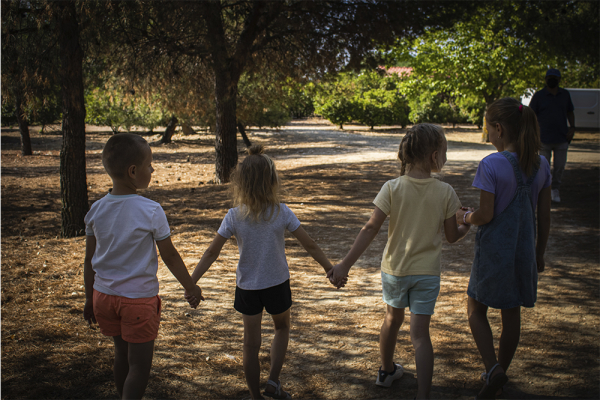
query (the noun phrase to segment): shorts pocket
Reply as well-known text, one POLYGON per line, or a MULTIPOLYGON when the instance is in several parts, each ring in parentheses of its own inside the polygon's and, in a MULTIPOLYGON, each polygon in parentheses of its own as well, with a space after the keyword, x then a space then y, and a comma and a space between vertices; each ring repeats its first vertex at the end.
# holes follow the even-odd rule
POLYGON ((150 302, 146 299, 132 299, 124 298, 121 302, 121 312, 122 324, 133 325, 142 325, 155 318, 157 311, 157 307, 161 307, 154 302, 150 302), (144 300, 143 304, 140 300, 144 300))

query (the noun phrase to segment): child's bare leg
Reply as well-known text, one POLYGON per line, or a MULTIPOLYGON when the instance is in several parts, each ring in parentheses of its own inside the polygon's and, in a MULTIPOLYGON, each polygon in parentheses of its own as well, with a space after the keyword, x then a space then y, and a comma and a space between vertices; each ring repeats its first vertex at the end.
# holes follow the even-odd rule
POLYGON ((396 343, 399 330, 404 320, 405 312, 404 308, 400 309, 387 305, 386 314, 380 332, 380 349, 381 367, 383 371, 391 372, 395 369, 393 364, 396 343))
MULTIPOLYGON (((497 362, 496 354, 494 348, 492 331, 487 316, 488 307, 472 298, 468 296, 468 317, 470 328, 478 349, 485 365, 486 371, 489 371, 497 362)), ((503 368, 496 368, 494 371, 494 375, 498 372, 502 372, 503 368)))
MULTIPOLYGON (((282 369, 289 341, 290 325, 290 308, 281 314, 273 315, 272 316, 275 327, 275 332, 270 354, 271 358, 271 363, 269 380, 276 382, 278 382, 280 373, 282 369)), ((265 390, 271 392, 275 392, 276 388, 268 384, 265 390)))
POLYGON ((415 352, 415 357, 417 374, 418 388, 417 398, 422 399, 429 399, 432 381, 434 362, 434 357, 432 344, 429 333, 429 328, 431 317, 430 315, 415 314, 411 313, 410 329, 411 339, 415 352))
POLYGON ((152 363, 154 346, 154 340, 143 343, 128 343, 128 355, 129 371, 123 386, 122 399, 142 399, 148 383, 152 363))
POLYGON ((502 322, 502 331, 499 343, 498 361, 503 369, 507 371, 509 367, 518 346, 520 338, 521 325, 520 324, 520 307, 516 307, 516 308, 501 310, 502 322))
POLYGON ((116 388, 119 394, 119 398, 123 398, 123 387, 129 371, 128 352, 128 342, 124 341, 121 336, 114 336, 113 338, 115 347, 114 362, 114 375, 116 388))
POLYGON ((252 399, 263 399, 259 389, 260 379, 260 366, 258 356, 261 344, 261 329, 262 311, 260 314, 252 315, 243 315, 244 332, 243 357, 243 364, 246 381, 251 395, 252 399))

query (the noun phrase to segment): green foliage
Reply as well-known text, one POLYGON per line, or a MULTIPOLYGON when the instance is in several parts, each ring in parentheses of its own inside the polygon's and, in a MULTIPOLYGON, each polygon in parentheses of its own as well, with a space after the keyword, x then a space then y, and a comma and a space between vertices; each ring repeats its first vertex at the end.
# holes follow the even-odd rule
MULTIPOLYGON (((45 126, 62 121, 62 109, 61 100, 57 91, 53 93, 48 91, 45 98, 34 96, 30 96, 24 107, 25 118, 30 125, 41 125, 43 133, 45 126)), ((14 105, 3 98, 1 116, 2 122, 2 126, 12 126, 18 123, 14 105)))
POLYGON ((492 14, 483 14, 466 21, 456 23, 451 29, 444 31, 429 30, 422 36, 412 41, 406 40, 400 41, 394 52, 398 59, 410 60, 414 72, 403 82, 405 90, 413 98, 423 91, 435 94, 441 93, 454 99, 456 104, 463 108, 470 120, 477 123, 483 116, 482 104, 489 104, 498 98, 508 96, 519 97, 525 93, 528 88, 535 87, 543 75, 551 58, 512 34, 492 14))
POLYGON ((408 122, 408 104, 399 91, 399 78, 395 75, 387 76, 378 70, 364 70, 360 74, 352 73, 340 73, 335 80, 321 83, 316 90, 315 101, 316 105, 315 109, 317 113, 343 129, 343 125, 352 121, 357 121, 371 127, 383 125, 400 125, 405 126, 408 122))
POLYGON ((400 95, 399 88, 400 78, 396 75, 385 76, 379 69, 375 71, 365 71, 357 77, 357 81, 360 94, 355 96, 355 101, 357 105, 357 112, 355 116, 356 120, 371 127, 383 125, 397 125, 406 126, 408 122, 408 105, 406 100, 400 95))
POLYGON ((286 86, 284 81, 274 74, 270 74, 268 70, 260 74, 246 74, 242 75, 239 84, 237 103, 237 117, 245 126, 272 127, 276 127, 286 124, 291 118, 290 108, 289 110, 291 88, 286 86))
POLYGON ((304 86, 297 82, 288 79, 285 86, 283 88, 287 101, 286 106, 289 112, 291 118, 303 118, 308 117, 314 114, 315 110, 311 94, 312 88, 315 86, 311 84, 304 86))
POLYGON ((487 105, 483 99, 480 96, 473 95, 469 96, 462 96, 458 97, 457 102, 462 114, 466 116, 468 122, 475 124, 479 127, 483 127, 483 119, 487 105))
POLYGON ((409 119, 414 123, 430 122, 435 123, 450 123, 454 124, 468 121, 468 116, 454 102, 454 101, 446 96, 425 91, 417 95, 412 97, 409 101, 410 112, 409 119))
POLYGON ((343 130, 343 124, 351 122, 355 114, 357 114, 356 109, 356 103, 343 97, 339 97, 335 98, 325 99, 316 109, 317 113, 332 123, 338 125, 343 130))
POLYGON ((157 95, 150 98, 139 96, 136 97, 132 94, 126 93, 121 89, 114 87, 110 89, 96 88, 87 91, 85 95, 86 111, 86 123, 96 125, 100 125, 109 126, 114 133, 118 132, 121 127, 128 131, 133 126, 139 126, 147 128, 151 131, 157 126, 161 125, 165 125, 168 118, 163 109, 157 95))

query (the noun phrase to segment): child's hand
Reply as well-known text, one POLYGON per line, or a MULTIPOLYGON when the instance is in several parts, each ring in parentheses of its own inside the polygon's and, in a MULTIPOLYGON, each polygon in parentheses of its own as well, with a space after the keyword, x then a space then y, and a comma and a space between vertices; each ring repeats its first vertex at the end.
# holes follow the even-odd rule
POLYGON ((185 298, 188 302, 192 308, 196 308, 200 303, 200 301, 206 300, 202 294, 202 290, 197 284, 192 290, 188 292, 186 289, 185 294, 185 298))
POLYGON ((456 215, 457 223, 460 225, 466 225, 464 219, 465 214, 468 212, 474 212, 474 208, 470 207, 461 207, 461 209, 457 211, 456 215))
POLYGON ((97 323, 93 310, 93 302, 88 300, 86 300, 86 302, 84 306, 83 317, 84 315, 85 322, 86 320, 91 328, 93 323, 97 323))
POLYGON ((348 278, 348 274, 346 270, 340 264, 336 264, 327 274, 327 276, 332 284, 338 289, 344 286, 347 282, 348 278))
POLYGON ((545 262, 543 254, 542 256, 536 256, 537 269, 538 273, 544 272, 545 268, 545 262))

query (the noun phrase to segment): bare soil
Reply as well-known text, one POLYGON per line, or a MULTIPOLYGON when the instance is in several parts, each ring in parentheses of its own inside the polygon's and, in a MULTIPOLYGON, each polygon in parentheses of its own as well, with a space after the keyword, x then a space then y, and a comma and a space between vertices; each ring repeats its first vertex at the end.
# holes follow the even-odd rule
MULTIPOLYGON (((3 128, 1 158, 1 284, 1 399, 82 398, 117 398, 112 375, 112 340, 87 326, 82 317, 84 238, 60 239, 59 157, 61 136, 32 132, 33 156, 20 157, 18 131, 3 128)), ((553 204, 551 236, 547 254, 547 271, 540 276, 537 307, 523 310, 521 343, 510 369, 504 399, 596 399, 600 398, 599 337, 599 172, 599 132, 578 132, 571 147, 559 204, 553 204)), ((285 388, 297 399, 412 399, 417 392, 414 354, 408 332, 409 316, 397 339, 396 360, 404 365, 406 373, 387 390, 373 385, 379 365, 378 336, 385 309, 381 297, 379 262, 388 235, 386 226, 354 267, 348 286, 339 291, 329 285, 320 266, 309 257, 291 235, 285 239, 294 301, 290 345, 281 378, 285 388)), ((343 131, 321 120, 297 120, 279 130, 250 130, 250 140, 264 145, 284 177, 285 200, 333 262, 341 260, 372 211, 372 201, 384 182, 399 175, 395 152, 404 131, 398 127, 369 131, 366 127, 349 126, 343 131)), ((242 368, 242 320, 232 306, 238 250, 232 239, 201 283, 207 299, 196 311, 187 307, 182 290, 162 262, 159 267, 160 291, 164 306, 150 383, 145 396, 149 399, 236 399, 248 396, 242 368)), ((212 239, 230 205, 228 187, 211 184, 214 174, 214 136, 200 133, 192 136, 174 135, 174 144, 158 145, 159 135, 145 135, 153 148, 156 170, 150 187, 141 194, 162 203, 171 224, 173 240, 191 271, 212 239)), ((442 256, 442 288, 431 327, 436 362, 431 397, 447 399, 472 399, 482 385, 478 377, 484 369, 466 320, 466 291, 473 252, 475 230, 457 245, 444 244, 442 256)), ((447 127, 449 145, 448 162, 439 178, 453 185, 464 206, 478 206, 479 192, 470 186, 479 160, 494 150, 491 145, 480 143, 480 132, 473 126, 447 127)), ((110 133, 108 129, 89 127, 87 138, 87 173, 90 203, 104 196, 111 184, 101 165, 100 152, 110 133)), ((262 378, 267 381, 272 324, 266 315, 263 330, 263 347, 260 354, 262 378)), ((495 337, 500 334, 499 312, 489 311, 495 337)))

